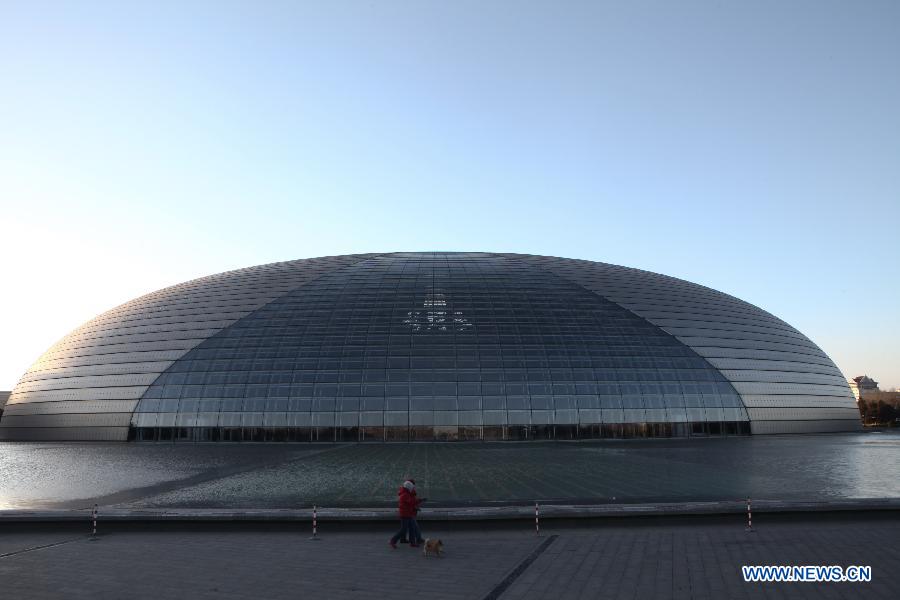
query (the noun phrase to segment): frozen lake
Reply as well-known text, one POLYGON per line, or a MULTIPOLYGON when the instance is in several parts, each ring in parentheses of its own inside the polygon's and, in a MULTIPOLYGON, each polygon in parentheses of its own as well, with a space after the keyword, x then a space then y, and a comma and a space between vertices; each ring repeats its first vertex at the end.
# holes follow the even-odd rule
POLYGON ((217 444, 0 443, 0 509, 31 508, 81 508, 94 504, 124 507, 179 507, 298 508, 316 503, 325 506, 393 506, 397 486, 407 473, 417 479, 421 496, 441 505, 544 501, 591 502, 709 501, 745 498, 792 501, 888 497, 900 497, 900 430, 844 434, 562 443, 297 445, 217 444))

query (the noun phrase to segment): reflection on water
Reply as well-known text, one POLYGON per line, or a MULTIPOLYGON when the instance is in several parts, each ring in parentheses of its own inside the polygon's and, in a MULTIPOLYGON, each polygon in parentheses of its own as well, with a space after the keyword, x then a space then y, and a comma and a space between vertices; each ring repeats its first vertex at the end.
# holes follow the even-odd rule
POLYGON ((900 443, 900 432, 883 432, 877 431, 863 437, 857 443, 850 446, 848 454, 840 460, 840 465, 834 468, 835 477, 845 478, 846 485, 853 490, 853 495, 857 497, 900 496, 900 443))
MULTIPOLYGON (((78 500, 99 498, 129 490, 152 488, 168 482, 184 481, 202 475, 213 477, 298 455, 298 451, 290 447, 230 446, 197 445, 193 446, 121 444, 113 443, 30 443, 0 442, 0 509, 24 508, 61 505, 78 500)), ((75 506, 86 506, 85 502, 76 502, 75 506)))
POLYGON ((423 494, 436 503, 553 500, 611 502, 732 500, 749 496, 757 499, 814 500, 885 497, 900 497, 900 431, 824 435, 747 437, 699 440, 642 440, 600 443, 516 444, 305 445, 212 445, 52 443, 0 443, 0 509, 87 506, 95 500, 105 505, 171 507, 295 507, 316 503, 331 506, 390 505, 401 477, 413 473, 423 494))

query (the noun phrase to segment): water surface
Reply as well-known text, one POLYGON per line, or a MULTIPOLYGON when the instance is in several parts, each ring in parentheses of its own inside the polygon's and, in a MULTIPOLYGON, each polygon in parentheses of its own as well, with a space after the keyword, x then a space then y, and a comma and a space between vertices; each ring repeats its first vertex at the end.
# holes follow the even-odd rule
POLYGON ((433 503, 445 505, 543 501, 580 502, 712 501, 745 498, 798 501, 864 498, 900 497, 900 430, 843 434, 563 443, 293 445, 289 444, 200 444, 0 443, 0 508, 78 508, 94 504, 123 507, 173 507, 296 508, 315 503, 326 506, 388 506, 394 503, 397 486, 406 474, 416 478, 421 494, 433 503))

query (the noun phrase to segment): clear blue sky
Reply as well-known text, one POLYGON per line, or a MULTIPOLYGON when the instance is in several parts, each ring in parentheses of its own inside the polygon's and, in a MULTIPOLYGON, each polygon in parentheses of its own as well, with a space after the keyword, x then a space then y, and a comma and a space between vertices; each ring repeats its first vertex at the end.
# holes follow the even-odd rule
POLYGON ((437 249, 528 252, 604 261, 670 274, 722 290, 761 306, 801 329, 829 353, 848 377, 866 372, 887 387, 900 386, 900 7, 897 1, 614 2, 41 2, 31 0, 0 5, 0 195, 3 244, 0 266, 0 389, 9 389, 33 360, 63 334, 96 314, 147 291, 213 272, 279 260, 352 252, 437 249))

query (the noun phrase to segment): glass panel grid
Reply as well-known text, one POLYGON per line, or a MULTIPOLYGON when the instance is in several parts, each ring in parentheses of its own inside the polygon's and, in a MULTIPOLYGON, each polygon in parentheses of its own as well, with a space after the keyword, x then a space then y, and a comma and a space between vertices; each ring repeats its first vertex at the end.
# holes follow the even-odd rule
MULTIPOLYGON (((432 435, 420 428, 444 427, 434 439, 470 439, 474 432, 456 427, 479 427, 478 439, 517 439, 502 427, 550 427, 539 435, 556 436, 555 427, 573 427, 562 434, 565 439, 576 437, 586 415, 599 415, 599 423, 631 424, 662 423, 701 423, 748 419, 737 394, 720 373, 681 342, 627 310, 544 269, 502 256, 437 254, 379 256, 325 274, 233 324, 187 353, 152 384, 138 406, 134 427, 155 422, 191 426, 218 423, 218 427, 289 428, 304 413, 304 427, 323 428, 322 436, 311 432, 309 440, 346 440, 339 425, 352 423, 358 439, 424 439, 432 435), (389 432, 395 426, 410 428, 407 435, 389 432)), ((644 435, 648 428, 634 426, 619 433, 644 435)), ((677 434, 677 427, 657 430, 677 434)))

